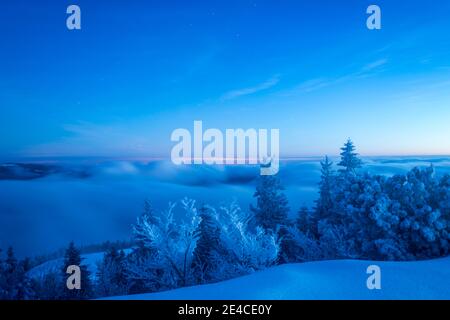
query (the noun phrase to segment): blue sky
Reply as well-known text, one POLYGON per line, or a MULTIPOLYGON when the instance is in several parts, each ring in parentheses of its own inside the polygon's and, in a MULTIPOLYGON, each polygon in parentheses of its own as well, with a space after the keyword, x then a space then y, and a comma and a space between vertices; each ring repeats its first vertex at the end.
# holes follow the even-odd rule
POLYGON ((75 0, 71 1, 17 0, 2 4, 0 14, 0 157, 80 156, 133 157, 169 157, 172 144, 170 134, 176 128, 192 128, 194 120, 202 120, 206 128, 280 128, 281 155, 285 157, 336 154, 341 144, 351 136, 362 155, 395 155, 450 154, 450 1, 362 0, 334 1, 133 1, 75 0), (382 30, 372 32, 366 28, 366 7, 376 3, 382 8, 382 30), (66 9, 69 4, 79 4, 82 12, 82 30, 70 31, 66 28, 66 9))

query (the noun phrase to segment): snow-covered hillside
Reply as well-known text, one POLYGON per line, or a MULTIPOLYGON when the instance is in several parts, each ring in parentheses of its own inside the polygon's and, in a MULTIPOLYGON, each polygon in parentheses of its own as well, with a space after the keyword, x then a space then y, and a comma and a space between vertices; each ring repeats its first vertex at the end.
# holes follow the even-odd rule
MULTIPOLYGON (((62 272, 64 258, 57 259, 50 260, 35 267, 31 269, 28 273, 29 276, 33 278, 40 277, 48 273, 53 272, 62 272)), ((82 265, 86 265, 91 273, 91 276, 94 278, 97 272, 97 263, 101 262, 104 256, 104 252, 100 252, 96 253, 86 254, 81 255, 82 259, 82 265)))
MULTIPOLYGON (((41 277, 48 273, 53 272, 58 273, 62 271, 64 259, 62 258, 50 260, 39 265, 33 268, 28 272, 28 276, 34 278, 41 277)), ((101 262, 104 256, 105 252, 96 252, 98 253, 81 254, 82 261, 81 265, 86 265, 91 274, 91 278, 95 279, 97 272, 97 264, 101 262)), ((124 249, 125 254, 129 254, 132 249, 124 249)))
POLYGON ((299 264, 290 264, 275 267, 246 276, 218 283, 184 288, 164 292, 107 298, 112 299, 156 300, 165 299, 173 300, 192 299, 238 299, 248 299, 252 300, 261 299, 361 299, 450 299, 450 257, 434 260, 410 262, 375 262, 348 260, 315 262, 299 264), (381 290, 368 290, 366 284, 368 276, 366 272, 368 265, 379 265, 381 269, 381 290))

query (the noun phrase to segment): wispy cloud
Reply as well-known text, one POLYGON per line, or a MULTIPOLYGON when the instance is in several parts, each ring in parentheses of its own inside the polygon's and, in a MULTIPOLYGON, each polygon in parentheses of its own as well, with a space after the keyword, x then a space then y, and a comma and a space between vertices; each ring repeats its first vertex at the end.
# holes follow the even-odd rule
POLYGON ((314 79, 308 80, 304 82, 297 86, 296 91, 298 91, 302 93, 306 93, 310 92, 315 91, 328 86, 334 83, 335 81, 336 80, 332 80, 323 78, 316 78, 318 79, 314 79))
POLYGON ((361 73, 368 72, 376 69, 387 64, 388 60, 389 59, 380 59, 373 62, 369 63, 362 68, 360 72, 361 73))
POLYGON ((270 79, 258 85, 251 87, 234 90, 231 91, 226 93, 222 96, 221 100, 229 100, 253 94, 266 90, 278 84, 280 80, 279 76, 275 76, 270 79))
POLYGON ((340 76, 330 77, 316 78, 305 81, 296 86, 294 90, 289 90, 289 93, 293 93, 298 94, 308 93, 345 82, 357 79, 368 77, 381 71, 383 66, 384 66, 388 63, 388 59, 379 59, 364 65, 355 71, 340 76))

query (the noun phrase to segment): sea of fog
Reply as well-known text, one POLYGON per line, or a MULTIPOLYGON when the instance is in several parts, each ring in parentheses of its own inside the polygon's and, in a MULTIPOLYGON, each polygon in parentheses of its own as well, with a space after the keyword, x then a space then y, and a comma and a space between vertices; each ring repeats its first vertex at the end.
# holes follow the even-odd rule
MULTIPOLYGON (((253 166, 176 166, 167 161, 140 162, 136 161, 84 161, 80 163, 72 161, 56 163, 64 169, 35 179, 15 179, 11 177, 0 179, 0 248, 5 248, 10 245, 14 247, 19 256, 31 256, 48 253, 65 246, 72 240, 79 245, 86 245, 111 240, 125 240, 131 238, 131 226, 142 211, 144 200, 149 199, 156 210, 164 209, 169 202, 175 202, 187 197, 195 199, 199 202, 218 207, 235 200, 247 211, 253 200, 253 195, 260 168, 253 166), (84 173, 77 175, 64 173, 75 171, 84 173)), ((320 175, 320 159, 304 159, 282 161, 279 175, 290 203, 291 213, 293 216, 302 205, 312 206, 317 196, 317 185, 320 175)), ((432 162, 438 174, 450 173, 450 158, 384 157, 386 158, 366 158, 364 170, 377 174, 391 175, 405 172, 415 166, 429 166, 432 162)))

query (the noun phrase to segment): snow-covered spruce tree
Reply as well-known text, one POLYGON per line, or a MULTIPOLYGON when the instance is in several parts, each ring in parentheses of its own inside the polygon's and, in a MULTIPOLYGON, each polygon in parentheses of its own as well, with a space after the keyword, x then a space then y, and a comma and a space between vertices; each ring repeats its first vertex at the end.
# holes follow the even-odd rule
MULTIPOLYGON (((336 185, 336 180, 337 178, 332 168, 333 164, 326 155, 324 160, 320 162, 321 166, 321 176, 319 184, 319 197, 316 201, 314 212, 315 213, 310 216, 308 226, 302 227, 303 233, 307 228, 309 232, 308 237, 318 239, 320 236, 319 225, 324 226, 328 225, 332 219, 336 219, 337 215, 333 210, 333 203, 334 189, 336 185)), ((305 224, 306 220, 301 223, 305 224)))
POLYGON ((17 300, 27 300, 34 299, 35 297, 34 282, 27 274, 31 267, 30 258, 26 258, 20 261, 18 267, 17 271, 19 280, 18 287, 17 300))
POLYGON ((373 176, 368 174, 364 174, 356 178, 354 183, 352 184, 347 205, 348 221, 346 225, 349 235, 354 235, 355 245, 359 257, 368 259, 387 260, 401 260, 406 259, 408 255, 406 250, 398 236, 398 228, 400 220, 399 214, 392 209, 392 202, 385 190, 386 178, 382 176, 373 176))
POLYGON ((57 300, 62 298, 61 285, 63 279, 60 272, 54 271, 50 271, 45 273, 34 279, 34 289, 36 293, 36 299, 43 300, 57 300))
POLYGON ((142 254, 142 251, 135 250, 126 256, 126 277, 128 285, 128 290, 129 294, 133 294, 153 292, 176 287, 172 275, 168 276, 167 267, 160 261, 158 261, 158 255, 156 253, 150 253, 142 254))
POLYGON ((97 296, 101 297, 119 295, 126 295, 128 292, 128 284, 126 276, 125 261, 125 254, 123 250, 118 251, 115 247, 110 247, 105 253, 102 261, 97 265, 96 290, 97 296))
POLYGON ((0 278, 0 300, 24 300, 33 299, 35 296, 31 281, 26 274, 26 260, 22 261, 18 261, 11 246, 7 251, 7 256, 5 261, 0 261, 0 269, 1 273, 0 278))
POLYGON ((279 178, 276 176, 260 176, 259 182, 257 186, 254 196, 257 200, 256 207, 251 206, 250 208, 254 215, 253 220, 253 225, 261 227, 267 232, 277 233, 277 237, 280 241, 280 247, 278 261, 280 263, 292 262, 291 248, 292 244, 291 240, 288 236, 287 227, 293 223, 288 218, 289 209, 287 198, 283 192, 284 188, 281 184, 279 178))
POLYGON ((6 266, 5 270, 6 274, 6 288, 8 299, 13 299, 17 298, 19 279, 17 271, 18 266, 18 262, 16 258, 12 247, 7 248, 7 256, 5 262, 6 266))
POLYGON ((305 234, 309 234, 312 233, 313 225, 314 224, 313 219, 313 214, 309 209, 307 206, 302 206, 299 211, 296 218, 295 225, 299 231, 300 231, 305 234))
POLYGON ((448 187, 445 175, 440 181, 435 177, 434 170, 434 166, 424 169, 414 168, 405 176, 395 176, 387 180, 386 186, 389 197, 392 202, 392 207, 400 218, 398 234, 398 238, 400 238, 408 253, 419 259, 441 256, 449 253, 448 240, 449 224, 447 206, 446 202, 448 194, 448 187))
POLYGON ((347 141, 341 149, 341 160, 338 165, 343 167, 344 168, 339 171, 347 173, 355 173, 357 169, 361 167, 362 165, 362 161, 358 158, 358 154, 353 151, 355 151, 355 147, 351 139, 348 139, 347 141))
POLYGON ((61 298, 64 300, 75 300, 88 299, 93 297, 93 288, 90 277, 90 272, 86 265, 82 265, 82 259, 80 253, 80 251, 76 248, 74 243, 71 242, 66 250, 64 260, 62 271, 62 284, 61 282, 62 291, 61 289, 62 294, 61 298), (67 288, 66 282, 69 275, 66 272, 69 265, 75 265, 80 267, 81 276, 80 279, 81 288, 71 290, 67 288))
POLYGON ((340 166, 344 166, 339 175, 335 175, 331 169, 332 164, 327 158, 322 163, 322 173, 320 186, 320 196, 316 204, 316 213, 315 217, 317 228, 316 236, 319 240, 325 256, 332 258, 351 258, 362 257, 366 251, 371 251, 367 248, 367 244, 374 240, 371 236, 382 232, 373 227, 375 223, 370 218, 372 207, 378 202, 377 198, 382 196, 382 182, 377 181, 369 175, 357 175, 355 170, 361 166, 362 162, 358 159, 352 143, 349 139, 342 149, 340 166))
POLYGON ((441 230, 440 232, 441 248, 441 255, 448 255, 450 252, 450 175, 446 173, 441 179, 439 183, 438 190, 438 195, 439 211, 441 215, 441 221, 436 224, 437 228, 441 230))
POLYGON ((318 232, 322 248, 327 256, 331 258, 359 258, 389 260, 406 259, 406 252, 396 237, 396 232, 399 222, 398 214, 391 210, 391 202, 385 190, 385 178, 381 176, 373 176, 366 173, 362 175, 348 174, 344 172, 335 179, 331 194, 331 201, 332 205, 327 216, 318 220, 318 232))
POLYGON ((213 258, 221 254, 223 250, 220 243, 220 228, 215 217, 213 217, 209 208, 203 205, 199 210, 201 220, 197 229, 196 234, 198 238, 194 252, 192 269, 197 282, 201 283, 210 282, 213 280, 213 274, 216 268, 213 258))
MULTIPOLYGON (((309 220, 310 222, 308 228, 309 233, 303 233, 303 237, 296 236, 303 244, 309 242, 306 240, 318 241, 320 245, 321 255, 316 252, 311 253, 314 256, 322 256, 329 259, 346 257, 350 252, 349 248, 352 244, 347 242, 346 233, 346 229, 344 225, 347 216, 345 206, 347 197, 346 193, 352 182, 350 180, 355 178, 355 175, 348 175, 346 174, 336 175, 332 168, 333 164, 327 156, 321 163, 321 178, 319 184, 319 197, 316 201, 314 212, 309 220)), ((308 256, 304 252, 303 256, 308 256)))
POLYGON ((6 267, 2 258, 2 251, 0 248, 0 300, 5 300, 6 294, 6 284, 5 269, 6 267))
POLYGON ((146 277, 146 274, 139 274, 139 272, 147 272, 151 270, 154 272, 160 272, 160 285, 167 288, 172 287, 185 286, 193 282, 192 268, 193 254, 198 237, 196 233, 200 220, 198 212, 195 206, 195 201, 185 198, 181 202, 184 213, 181 219, 174 219, 174 209, 177 204, 170 204, 167 210, 150 218, 145 216, 141 217, 133 229, 134 234, 153 255, 151 259, 146 260, 149 266, 142 265, 137 269, 130 268, 132 277, 146 277))
POLYGON ((428 169, 415 168, 405 175, 398 175, 388 178, 381 176, 366 174, 360 175, 343 173, 337 177, 331 192, 332 206, 329 210, 330 214, 325 218, 320 218, 318 222, 318 232, 321 244, 327 256, 334 257, 360 258, 386 260, 407 260, 436 257, 448 254, 448 199, 446 195, 449 187, 434 177, 434 169, 431 165, 428 169))
MULTIPOLYGON (((398 175, 388 178, 379 175, 357 174, 356 169, 362 165, 354 150, 353 143, 349 140, 342 149, 340 166, 344 167, 337 176, 331 172, 331 163, 326 159, 322 164, 322 176, 320 185, 320 194, 312 224, 318 228, 314 238, 319 241, 324 258, 359 258, 383 260, 405 260, 430 258, 449 254, 450 230, 449 218, 450 206, 450 176, 444 176, 440 180, 435 177, 433 165, 426 169, 414 168, 405 175, 398 175)), ((303 239, 305 230, 300 229, 300 237, 290 234, 291 239, 299 239, 295 243, 308 242, 303 239)), ((308 225, 303 213, 300 225, 308 225)))
POLYGON ((259 182, 256 188, 256 191, 254 195, 257 201, 256 206, 251 205, 250 209, 254 216, 254 222, 256 226, 260 226, 265 230, 276 232, 278 227, 286 224, 289 210, 287 197, 283 193, 284 188, 281 184, 279 178, 276 176, 260 176, 259 182))
POLYGON ((17 267, 17 260, 15 257, 12 247, 8 247, 6 255, 6 259, 2 262, 0 260, 1 269, 0 282, 0 294, 1 292, 0 300, 15 300, 17 296, 17 286, 19 282, 16 271, 17 267))
POLYGON ((384 191, 385 178, 380 176, 372 176, 368 174, 360 175, 356 174, 356 169, 361 167, 362 163, 355 152, 355 148, 350 138, 342 149, 340 165, 344 168, 340 170, 340 175, 327 179, 327 169, 331 166, 326 162, 322 164, 322 181, 331 181, 331 183, 321 183, 321 196, 317 204, 318 233, 322 247, 326 255, 336 258, 356 258, 383 259, 404 259, 406 254, 399 241, 395 240, 395 233, 399 220, 396 214, 390 211, 390 200, 384 191))
POLYGON ((335 178, 334 172, 332 168, 333 162, 332 163, 326 155, 324 161, 321 161, 321 179, 319 183, 319 198, 316 202, 316 213, 315 215, 317 219, 321 219, 326 217, 331 214, 332 205, 332 190, 334 186, 335 178))

